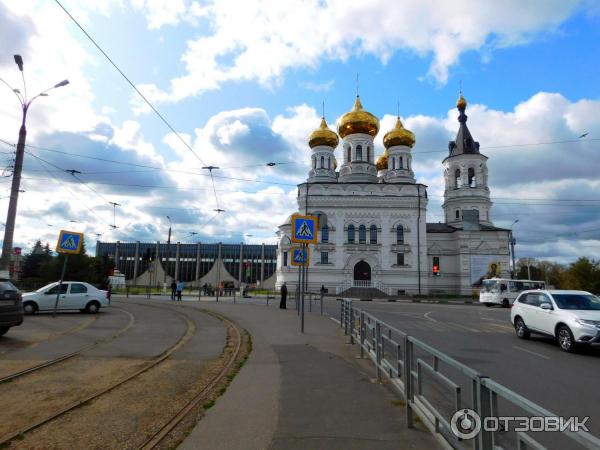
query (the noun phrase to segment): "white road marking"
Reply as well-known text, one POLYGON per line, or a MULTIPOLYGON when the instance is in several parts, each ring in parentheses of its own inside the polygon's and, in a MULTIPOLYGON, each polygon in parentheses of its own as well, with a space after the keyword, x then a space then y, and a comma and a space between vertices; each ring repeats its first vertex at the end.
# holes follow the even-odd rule
POLYGON ((517 349, 530 354, 540 357, 544 359, 551 359, 551 358, 547 356, 530 350, 516 346, 513 346, 513 348, 517 349))
POLYGON ((332 317, 329 317, 330 319, 339 325, 342 323, 338 320, 332 317))

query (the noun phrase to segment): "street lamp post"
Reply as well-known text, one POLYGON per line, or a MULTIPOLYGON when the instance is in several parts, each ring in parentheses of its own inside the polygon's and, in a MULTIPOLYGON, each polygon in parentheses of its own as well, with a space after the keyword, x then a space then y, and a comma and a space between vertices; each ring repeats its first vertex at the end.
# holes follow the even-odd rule
POLYGON ((0 78, 0 79, 15 95, 18 99, 21 106, 22 114, 22 119, 16 151, 15 161, 12 184, 3 242, 2 253, 0 260, 0 270, 10 270, 10 261, 12 252, 14 232, 18 200, 18 196, 20 189, 21 174, 23 165, 24 153, 26 138, 26 123, 27 113, 33 101, 39 97, 46 96, 48 91, 64 86, 68 84, 68 80, 64 80, 38 94, 30 99, 27 98, 27 92, 23 70, 23 61, 21 55, 14 55, 14 59, 21 73, 23 81, 23 94, 17 89, 13 89, 7 82, 0 78))
POLYGON ((170 260, 170 246, 172 229, 172 225, 171 221, 170 216, 166 216, 169 222, 168 236, 167 245, 167 257, 165 262, 165 266, 163 272, 164 272, 163 281, 163 285, 166 290, 166 278, 170 260))
POLYGON ((511 278, 515 278, 516 277, 516 273, 515 256, 514 247, 516 243, 516 239, 513 236, 513 234, 512 229, 515 224, 519 222, 519 219, 517 219, 511 224, 510 229, 510 246, 512 262, 512 269, 511 278))

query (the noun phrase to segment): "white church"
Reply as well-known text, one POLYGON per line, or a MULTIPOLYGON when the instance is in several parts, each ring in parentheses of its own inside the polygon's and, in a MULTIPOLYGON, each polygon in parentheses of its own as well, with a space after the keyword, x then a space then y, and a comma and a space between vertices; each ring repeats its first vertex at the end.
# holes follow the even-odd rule
MULTIPOLYGON (((415 180, 411 150, 415 143, 415 135, 404 127, 398 116, 395 127, 385 134, 383 140, 386 151, 375 160, 374 139, 380 130, 379 118, 364 110, 358 95, 352 110, 341 117, 336 133, 329 128, 324 118, 307 140, 311 151, 311 168, 306 183, 298 185, 298 213, 319 216, 318 244, 310 246, 310 257, 307 282, 310 290, 316 292, 323 284, 330 293, 342 294, 350 289, 371 290, 369 294, 406 295, 443 293, 469 295, 482 279, 494 276, 509 277, 509 248, 510 230, 495 227, 492 222, 490 192, 488 186, 487 157, 480 153, 478 142, 474 141, 467 126, 466 101, 461 94, 457 103, 459 125, 456 140, 449 142, 449 154, 442 162, 445 182, 444 203, 445 223, 427 223, 427 187, 415 180), (343 162, 338 170, 335 151, 340 144, 343 162)), ((298 266, 291 266, 291 216, 278 228, 277 287, 286 282, 290 290, 298 285, 298 266)))

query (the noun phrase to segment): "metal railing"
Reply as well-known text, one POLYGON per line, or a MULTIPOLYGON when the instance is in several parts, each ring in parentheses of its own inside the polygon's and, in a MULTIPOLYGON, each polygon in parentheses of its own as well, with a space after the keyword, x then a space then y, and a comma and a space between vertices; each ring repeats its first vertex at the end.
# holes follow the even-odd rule
POLYGON ((600 439, 585 431, 535 432, 537 440, 530 434, 521 431, 499 427, 496 431, 481 431, 473 439, 461 440, 452 431, 451 418, 456 411, 470 409, 478 414, 482 423, 500 416, 500 411, 505 416, 519 416, 538 417, 559 417, 551 412, 423 342, 387 324, 353 305, 351 300, 342 300, 339 323, 352 344, 358 343, 362 357, 369 356, 375 365, 377 378, 380 382, 385 376, 406 401, 406 424, 411 428, 416 420, 420 420, 434 435, 444 447, 453 449, 496 450, 514 448, 519 450, 555 448, 563 450, 569 448, 600 449, 600 439), (551 446, 547 448, 540 440, 551 446))

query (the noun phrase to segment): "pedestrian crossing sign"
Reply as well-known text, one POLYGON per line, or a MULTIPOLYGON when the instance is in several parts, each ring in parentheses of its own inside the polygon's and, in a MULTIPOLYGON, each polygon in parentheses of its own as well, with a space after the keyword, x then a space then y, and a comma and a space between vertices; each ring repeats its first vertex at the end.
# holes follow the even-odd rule
POLYGON ((305 265, 308 266, 310 261, 310 251, 308 247, 299 247, 295 246, 291 247, 292 253, 292 257, 291 264, 294 266, 301 266, 305 265))
POLYGON ((296 243, 315 244, 317 243, 318 217, 314 216, 293 214, 292 217, 292 234, 291 241, 296 243))
POLYGON ((56 249, 56 253, 73 254, 78 254, 81 252, 83 241, 83 234, 64 230, 61 230, 59 236, 56 249))

